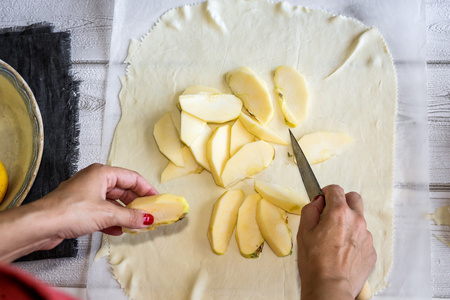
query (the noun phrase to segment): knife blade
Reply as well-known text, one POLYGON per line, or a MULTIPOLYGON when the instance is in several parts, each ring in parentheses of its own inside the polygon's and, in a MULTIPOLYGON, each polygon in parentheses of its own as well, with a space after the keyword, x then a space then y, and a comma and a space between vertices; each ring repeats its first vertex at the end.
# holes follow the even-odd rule
MULTIPOLYGON (((315 197, 320 196, 324 196, 324 194, 307 159, 302 150, 298 142, 293 134, 289 128, 290 137, 295 159, 303 182, 309 198, 311 202, 315 197)), ((368 281, 366 281, 363 288, 359 294, 357 295, 356 300, 369 300, 371 297, 371 289, 368 281)))
POLYGON ((311 167, 298 142, 293 134, 289 128, 290 136, 293 150, 296 161, 299 171, 310 201, 311 201, 316 197, 320 195, 324 196, 321 188, 313 172, 311 167))

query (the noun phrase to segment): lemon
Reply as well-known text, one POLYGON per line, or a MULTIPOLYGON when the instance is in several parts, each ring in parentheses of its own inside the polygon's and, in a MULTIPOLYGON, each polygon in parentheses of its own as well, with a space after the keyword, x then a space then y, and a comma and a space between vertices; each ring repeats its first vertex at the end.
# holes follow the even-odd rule
POLYGON ((3 200, 5 195, 8 188, 8 175, 6 169, 0 160, 0 203, 3 200))

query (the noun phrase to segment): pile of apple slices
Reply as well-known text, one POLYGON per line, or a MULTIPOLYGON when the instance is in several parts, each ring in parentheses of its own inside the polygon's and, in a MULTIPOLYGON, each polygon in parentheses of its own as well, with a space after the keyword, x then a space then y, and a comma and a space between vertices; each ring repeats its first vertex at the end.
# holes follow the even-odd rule
MULTIPOLYGON (((202 86, 188 87, 180 96, 177 104, 180 114, 175 123, 170 113, 166 113, 155 125, 153 133, 160 152, 170 160, 161 175, 161 183, 194 173, 200 173, 205 169, 211 173, 216 185, 227 188, 246 178, 254 176, 269 166, 276 153, 271 143, 288 145, 287 141, 267 125, 274 117, 274 110, 267 85, 260 77, 247 67, 241 67, 226 74, 225 77, 232 94, 225 94, 214 88, 202 86)), ((302 208, 307 202, 307 195, 297 195, 287 188, 255 180, 255 189, 257 193, 246 197, 241 190, 227 190, 217 201, 213 210, 208 236, 213 250, 216 254, 225 254, 233 232, 236 226, 236 237, 242 256, 249 258, 259 257, 265 240, 277 256, 286 256, 292 252, 292 238, 287 213, 300 214, 302 208)), ((274 72, 275 89, 280 107, 288 126, 295 127, 306 117, 308 95, 305 78, 292 67, 280 66, 274 72)), ((345 149, 353 140, 345 134, 333 132, 315 132, 304 136, 298 141, 311 164, 323 162, 345 149)))
MULTIPOLYGON (((248 177, 255 175, 266 168, 274 158, 275 151, 269 143, 288 145, 287 141, 267 125, 273 117, 274 111, 267 85, 260 77, 247 67, 241 67, 226 74, 225 78, 233 94, 224 94, 214 88, 202 86, 188 87, 179 98, 177 105, 181 111, 178 125, 174 120, 170 113, 166 113, 154 126, 154 136, 160 151, 170 160, 161 175, 161 183, 193 173, 200 173, 205 169, 211 173, 217 186, 228 187, 248 177)), ((287 125, 295 127, 306 117, 308 94, 304 77, 293 68, 281 65, 275 70, 274 77, 276 94, 287 125)), ((342 151, 353 140, 344 133, 326 132, 316 132, 304 136, 299 141, 307 157, 311 164, 322 162, 342 151)))
POLYGON ((165 114, 155 125, 153 133, 159 149, 170 161, 161 175, 161 183, 166 181, 193 173, 200 173, 205 169, 211 173, 217 185, 223 187, 228 187, 248 177, 255 175, 266 168, 274 158, 275 152, 271 142, 288 146, 288 142, 266 124, 273 118, 274 111, 269 91, 264 81, 250 69, 243 67, 232 71, 226 74, 226 80, 233 94, 224 94, 214 88, 201 86, 193 86, 186 89, 179 98, 178 107, 181 111, 179 127, 174 121, 170 113, 165 114))
POLYGON ((257 258, 262 251, 265 240, 275 254, 280 257, 286 256, 292 254, 292 236, 288 220, 287 212, 300 215, 302 207, 308 203, 307 195, 298 195, 287 188, 277 185, 255 180, 255 190, 258 192, 245 198, 244 193, 240 190, 228 190, 215 202, 208 232, 208 236, 213 252, 220 255, 225 254, 235 228, 236 228, 236 239, 242 256, 246 258, 257 258))

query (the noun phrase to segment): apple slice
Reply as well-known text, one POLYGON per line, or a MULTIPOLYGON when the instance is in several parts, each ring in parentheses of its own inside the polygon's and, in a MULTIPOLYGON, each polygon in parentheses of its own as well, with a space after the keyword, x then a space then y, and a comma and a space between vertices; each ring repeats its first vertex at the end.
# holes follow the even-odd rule
POLYGON ((184 163, 182 151, 182 144, 177 130, 172 120, 170 112, 167 112, 154 126, 153 134, 158 147, 161 153, 165 156, 177 166, 182 167, 184 166, 184 163))
POLYGON ((196 95, 180 95, 179 100, 180 106, 182 110, 206 122, 219 123, 224 123, 236 119, 240 114, 242 107, 242 101, 234 95, 228 94, 215 94, 211 95, 205 94, 198 94, 196 95))
POLYGON ((303 136, 299 139, 299 143, 307 159, 310 164, 315 164, 320 163, 340 153, 353 143, 353 139, 344 133, 334 132, 323 132, 319 131, 319 132, 310 133, 303 136))
POLYGON ((277 94, 280 107, 288 126, 292 127, 296 127, 300 122, 306 118, 308 99, 308 92, 305 79, 296 69, 288 66, 279 66, 275 71, 274 76, 275 90, 277 94))
POLYGON ((450 226, 450 205, 446 206, 439 207, 437 208, 434 213, 430 214, 430 219, 434 221, 438 226, 445 225, 446 225, 450 226))
POLYGON ((256 214, 256 218, 259 228, 264 239, 276 255, 280 257, 286 256, 292 254, 292 237, 287 215, 286 211, 278 207, 265 199, 261 199, 258 203, 256 214))
POLYGON ((182 95, 187 95, 206 94, 220 94, 220 92, 218 89, 206 86, 198 85, 194 85, 196 86, 191 86, 187 88, 183 91, 182 95))
POLYGON ((258 258, 263 248, 264 239, 259 229, 258 225, 256 221, 256 212, 258 203, 261 198, 259 194, 248 195, 239 209, 237 222, 236 229, 236 238, 240 251, 241 255, 247 258, 258 258))
POLYGON ((142 229, 134 229, 122 228, 123 232, 130 233, 139 233, 154 229, 158 226, 171 224, 180 220, 189 212, 189 206, 184 197, 166 193, 150 196, 137 198, 131 202, 126 206, 127 208, 143 210, 151 214, 154 218, 153 224, 146 228, 142 229))
POLYGON ((272 145, 262 140, 260 140, 245 145, 232 156, 226 163, 221 176, 222 180, 223 186, 226 187, 246 178, 257 174, 266 168, 272 161, 275 155, 275 151, 272 145))
POLYGON ((255 136, 250 133, 245 127, 239 119, 237 119, 231 128, 230 147, 230 155, 234 155, 236 152, 238 150, 244 145, 249 143, 255 141, 255 136))
POLYGON ((207 159, 206 152, 206 145, 213 133, 213 130, 208 126, 206 126, 205 129, 193 143, 191 143, 190 147, 189 147, 194 157, 198 164, 210 172, 210 168, 209 163, 207 159))
POLYGON ((239 208, 244 200, 245 194, 240 190, 228 190, 217 200, 214 206, 207 235, 214 253, 221 255, 225 254, 237 221, 238 213, 239 208))
POLYGON ((288 145, 288 143, 273 130, 271 128, 262 125, 252 118, 244 113, 240 113, 239 119, 248 131, 252 134, 260 139, 270 142, 279 144, 284 145, 288 145))
POLYGON ((174 110, 176 111, 171 111, 170 114, 175 127, 178 133, 179 138, 181 135, 181 111, 179 110, 174 110))
POLYGON ((267 124, 273 118, 274 112, 273 106, 267 86, 263 80, 251 70, 245 66, 226 73, 226 80, 231 90, 237 97, 241 99, 246 109, 258 120, 263 124, 267 124))
POLYGON ((254 187, 255 189, 261 197, 269 201, 273 204, 287 211, 287 212, 300 215, 303 207, 304 206, 309 203, 309 198, 304 187, 301 194, 297 194, 287 188, 280 185, 264 182, 256 179, 254 187))
POLYGON ((216 129, 211 137, 208 142, 206 148, 206 155, 209 163, 210 169, 216 184, 223 187, 223 183, 221 177, 222 172, 226 163, 230 157, 229 149, 230 147, 230 139, 231 125, 224 125, 216 129))
POLYGON ((204 131, 207 124, 206 122, 182 110, 181 115, 181 140, 188 146, 190 146, 200 134, 204 131))
MULTIPOLYGON (((221 93, 218 89, 210 87, 200 85, 196 85, 194 86, 190 86, 183 91, 182 95, 192 95, 201 94, 208 95, 215 94, 219 94, 221 93)), ((181 109, 181 107, 179 101, 177 101, 177 106, 180 111, 181 109)))
POLYGON ((184 167, 180 167, 176 166, 173 162, 169 161, 166 167, 161 174, 161 183, 163 183, 173 179, 185 176, 194 173, 200 173, 203 171, 203 167, 199 166, 187 146, 183 146, 182 150, 184 162, 184 167))

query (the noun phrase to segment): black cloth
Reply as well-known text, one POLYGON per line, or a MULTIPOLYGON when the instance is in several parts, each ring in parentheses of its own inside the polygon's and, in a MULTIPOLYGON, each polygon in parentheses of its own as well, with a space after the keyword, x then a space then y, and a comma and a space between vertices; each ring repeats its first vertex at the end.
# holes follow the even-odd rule
MULTIPOLYGON (((79 156, 79 82, 73 78, 71 70, 71 39, 70 32, 54 32, 54 26, 48 23, 38 23, 30 26, 0 29, 0 59, 12 66, 24 79, 30 87, 37 101, 42 117, 44 129, 44 150, 38 174, 32 187, 23 204, 35 201, 55 189, 63 181, 68 179, 76 172, 79 156)), ((69 239, 64 241, 54 249, 46 251, 37 251, 18 260, 20 261, 67 257, 75 257, 77 253, 77 239, 69 239)))

